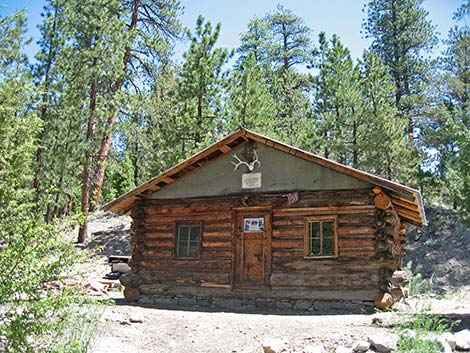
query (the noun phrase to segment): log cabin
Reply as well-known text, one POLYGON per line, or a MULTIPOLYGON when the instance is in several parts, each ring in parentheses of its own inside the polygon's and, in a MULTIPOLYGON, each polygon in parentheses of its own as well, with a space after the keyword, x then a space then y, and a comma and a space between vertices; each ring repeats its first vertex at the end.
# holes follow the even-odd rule
POLYGON ((390 291, 390 280, 394 271, 402 268, 407 224, 425 225, 426 221, 421 194, 417 190, 318 156, 245 129, 241 128, 221 140, 104 206, 104 210, 121 214, 130 213, 132 220, 130 242, 133 249, 130 264, 132 271, 123 281, 126 299, 148 303, 231 305, 289 308, 304 308, 326 302, 369 305, 374 299, 390 291))

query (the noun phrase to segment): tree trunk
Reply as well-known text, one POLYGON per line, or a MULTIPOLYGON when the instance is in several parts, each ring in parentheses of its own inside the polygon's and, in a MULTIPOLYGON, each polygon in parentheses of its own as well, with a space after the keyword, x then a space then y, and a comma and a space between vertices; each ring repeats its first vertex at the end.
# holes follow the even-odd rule
MULTIPOLYGON (((90 146, 86 146, 85 158, 82 176, 81 208, 81 213, 84 218, 80 226, 77 241, 79 243, 86 243, 88 230, 88 217, 90 209, 90 171, 93 159, 90 146)), ((93 80, 90 89, 89 115, 87 127, 86 143, 92 143, 94 136, 94 127, 96 119, 96 107, 97 87, 97 83, 93 80)))
MULTIPOLYGON (((101 142, 100 148, 98 156, 97 170, 95 174, 95 179, 93 185, 94 189, 93 194, 94 203, 93 201, 92 209, 100 203, 102 194, 102 189, 104 181, 106 162, 108 158, 110 149, 112 134, 112 126, 114 125, 117 113, 117 109, 110 115, 107 121, 107 129, 105 130, 105 134, 101 142)), ((128 31, 131 32, 136 28, 138 19, 138 13, 141 6, 142 5, 141 0, 134 0, 131 21, 128 31)), ((126 71, 131 55, 131 46, 129 45, 126 49, 123 58, 124 73, 126 71)), ((114 85, 114 93, 118 93, 122 89, 123 79, 121 79, 114 85)))

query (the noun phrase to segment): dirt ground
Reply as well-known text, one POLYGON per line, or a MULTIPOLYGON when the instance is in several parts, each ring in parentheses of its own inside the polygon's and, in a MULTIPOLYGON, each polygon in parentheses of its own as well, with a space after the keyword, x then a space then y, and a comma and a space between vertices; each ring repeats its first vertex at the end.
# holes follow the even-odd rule
POLYGON ((330 351, 339 345, 347 345, 364 337, 366 332, 386 330, 371 326, 371 317, 367 315, 335 315, 315 316, 263 314, 192 311, 186 310, 170 310, 128 305, 119 305, 107 310, 103 318, 106 326, 105 334, 98 340, 93 353, 114 353, 116 348, 124 352, 168 352, 191 353, 199 352, 226 353, 230 352, 245 353, 260 352, 262 342, 273 337, 283 338, 289 347, 302 348, 313 343, 320 343, 330 351), (136 319, 142 319, 142 323, 126 323, 136 319))
MULTIPOLYGON (((274 338, 283 338, 290 352, 302 352, 303 347, 320 344, 329 352, 334 352, 338 346, 351 347, 355 341, 366 339, 370 335, 387 331, 393 332, 393 328, 382 327, 399 322, 400 318, 399 314, 390 312, 359 315, 306 315, 291 313, 254 313, 212 312, 199 309, 177 309, 150 307, 128 304, 118 297, 115 306, 106 307, 102 320, 102 331, 95 343, 92 353, 114 353, 118 347, 120 351, 129 353, 162 352, 195 353, 260 353, 263 341, 274 338), (373 318, 380 318, 384 325, 373 324, 373 318)), ((452 297, 439 300, 430 299, 422 302, 410 302, 410 307, 433 304, 433 312, 439 313, 450 321, 460 320, 461 324, 454 328, 455 331, 470 326, 470 303, 468 296, 470 289, 452 297)))
MULTIPOLYGON (((390 312, 375 314, 349 315, 328 315, 270 312, 242 313, 210 311, 200 308, 187 309, 164 307, 153 307, 124 303, 121 292, 112 292, 116 304, 106 307, 101 318, 101 328, 96 337, 92 353, 113 353, 117 350, 129 353, 161 352, 196 353, 243 353, 262 353, 261 346, 267 339, 280 338, 286 342, 287 352, 302 352, 305 346, 321 344, 328 352, 334 352, 338 346, 351 347, 355 341, 367 339, 368 335, 394 330, 372 323, 373 319, 378 316, 386 323, 396 323, 400 321, 400 314, 390 312)), ((460 281, 450 281, 447 277, 454 276, 453 272, 434 270, 441 282, 441 292, 452 293, 441 297, 432 297, 424 301, 409 301, 409 305, 403 305, 402 310, 414 310, 432 304, 432 310, 452 322, 460 319, 461 323, 453 329, 470 328, 470 286, 460 287, 459 283, 465 285, 467 276, 461 276, 460 281)), ((97 271, 108 271, 105 260, 108 255, 127 255, 131 253, 128 243, 129 221, 127 217, 115 217, 105 214, 97 218, 92 224, 93 233, 90 247, 100 247, 102 256, 97 271)), ((447 263, 449 259, 444 256, 455 256, 455 251, 441 253, 440 263, 447 263)), ((458 240, 463 243, 468 233, 462 231, 458 240)), ((463 263, 469 259, 468 254, 463 254, 458 260, 463 263)), ((425 246, 421 245, 415 248, 427 249, 429 241, 425 241, 425 246)), ((446 244, 449 239, 442 238, 440 244, 446 244)))

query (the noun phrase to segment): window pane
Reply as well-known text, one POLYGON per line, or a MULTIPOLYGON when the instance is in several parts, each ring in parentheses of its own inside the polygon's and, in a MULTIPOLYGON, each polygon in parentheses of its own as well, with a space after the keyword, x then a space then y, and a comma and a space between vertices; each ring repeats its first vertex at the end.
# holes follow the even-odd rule
POLYGON ((180 243, 178 247, 177 256, 183 257, 187 257, 188 255, 188 247, 186 243, 180 243))
POLYGON ((312 238, 310 242, 310 252, 309 250, 310 255, 319 255, 320 253, 320 238, 312 238))
POLYGON ((189 231, 189 227, 185 225, 180 225, 179 228, 179 240, 182 241, 187 241, 188 239, 189 231))
POLYGON ((333 238, 334 236, 334 223, 331 221, 323 221, 322 224, 322 233, 324 238, 327 237, 333 238))
POLYGON ((190 248, 189 249, 189 255, 187 256, 194 257, 199 257, 199 244, 191 244, 190 248))
POLYGON ((327 256, 333 256, 335 255, 335 251, 334 236, 333 238, 329 238, 323 237, 323 241, 322 242, 323 248, 322 255, 327 256))
POLYGON ((190 229, 190 239, 191 241, 195 241, 199 240, 200 232, 200 226, 192 226, 190 229))
POLYGON ((319 238, 320 236, 320 222, 311 222, 310 225, 311 225, 310 232, 310 237, 313 238, 319 238))

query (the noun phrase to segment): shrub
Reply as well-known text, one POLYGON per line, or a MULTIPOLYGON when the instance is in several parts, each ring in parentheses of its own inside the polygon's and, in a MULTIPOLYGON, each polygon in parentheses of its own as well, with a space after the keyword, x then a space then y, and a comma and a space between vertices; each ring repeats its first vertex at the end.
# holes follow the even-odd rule
POLYGON ((0 253, 0 336, 7 337, 9 352, 50 352, 70 324, 71 306, 78 304, 84 304, 86 299, 79 289, 62 285, 63 280, 75 274, 77 268, 76 264, 85 260, 85 254, 76 249, 73 243, 64 240, 65 227, 58 224, 39 224, 32 219, 17 217, 15 227, 9 227, 10 231, 2 233, 3 249, 0 253))

